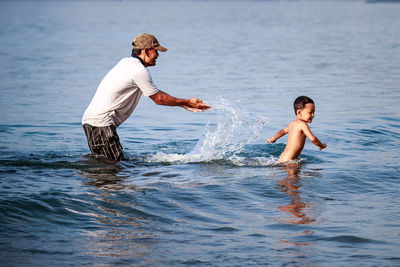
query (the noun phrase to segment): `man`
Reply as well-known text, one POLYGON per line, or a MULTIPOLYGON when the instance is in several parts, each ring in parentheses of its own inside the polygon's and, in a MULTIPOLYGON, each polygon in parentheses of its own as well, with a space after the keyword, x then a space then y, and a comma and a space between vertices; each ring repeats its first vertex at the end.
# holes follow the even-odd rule
POLYGON ((101 82, 91 102, 85 112, 82 119, 82 123, 88 142, 89 147, 93 155, 107 158, 112 161, 118 161, 123 159, 123 151, 116 129, 120 125, 131 115, 138 103, 142 94, 149 97, 158 105, 179 106, 193 112, 203 111, 211 108, 198 98, 184 99, 174 97, 158 89, 153 82, 149 73, 147 67, 156 65, 156 60, 158 56, 158 52, 164 52, 168 49, 159 44, 158 40, 153 35, 144 33, 137 36, 133 42, 132 57, 121 59, 106 75, 101 82))

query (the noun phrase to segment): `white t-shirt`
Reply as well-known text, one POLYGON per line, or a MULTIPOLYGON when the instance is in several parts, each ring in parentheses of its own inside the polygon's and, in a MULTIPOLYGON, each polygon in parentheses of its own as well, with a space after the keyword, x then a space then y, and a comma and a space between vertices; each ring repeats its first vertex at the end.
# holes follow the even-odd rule
POLYGON ((131 115, 138 103, 142 94, 146 96, 151 96, 159 91, 153 82, 148 71, 138 58, 131 57, 121 59, 106 75, 101 82, 91 102, 84 113, 82 120, 82 124, 88 124, 100 127, 114 125, 117 127, 127 119, 131 115))

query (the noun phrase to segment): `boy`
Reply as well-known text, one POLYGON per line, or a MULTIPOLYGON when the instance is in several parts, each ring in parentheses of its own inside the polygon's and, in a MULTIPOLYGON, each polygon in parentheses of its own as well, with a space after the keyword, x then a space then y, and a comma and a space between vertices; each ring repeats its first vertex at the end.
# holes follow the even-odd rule
POLYGON ((311 142, 318 146, 321 150, 327 147, 327 145, 320 142, 318 138, 314 136, 309 127, 307 123, 311 123, 314 116, 315 108, 314 101, 310 98, 306 96, 299 96, 294 102, 294 110, 296 115, 296 119, 283 129, 279 131, 271 138, 270 138, 265 142, 270 143, 274 143, 278 139, 288 133, 288 137, 287 144, 283 152, 280 157, 279 162, 281 163, 297 159, 301 152, 304 146, 307 137, 311 142))

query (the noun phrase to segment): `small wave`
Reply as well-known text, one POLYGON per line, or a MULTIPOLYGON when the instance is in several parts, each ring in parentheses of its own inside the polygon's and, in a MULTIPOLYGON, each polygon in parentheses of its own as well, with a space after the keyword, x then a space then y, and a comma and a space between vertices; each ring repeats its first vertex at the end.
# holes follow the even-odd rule
POLYGON ((267 122, 267 118, 249 113, 239 101, 233 103, 229 100, 225 98, 220 97, 215 101, 208 101, 216 112, 216 122, 209 121, 203 134, 192 150, 184 154, 171 154, 160 152, 148 156, 146 161, 151 162, 158 162, 178 164, 205 162, 211 162, 222 161, 229 164, 244 166, 267 166, 272 164, 276 164, 276 160, 272 158, 259 157, 255 158, 247 158, 236 155, 242 151, 245 146, 257 138, 262 128, 267 122))
POLYGON ((332 241, 346 243, 386 243, 382 241, 365 238, 351 235, 341 235, 339 236, 332 237, 326 238, 321 239, 323 240, 332 241))
POLYGON ((212 231, 221 232, 235 232, 239 231, 239 229, 232 227, 225 227, 227 226, 223 227, 209 229, 212 231))

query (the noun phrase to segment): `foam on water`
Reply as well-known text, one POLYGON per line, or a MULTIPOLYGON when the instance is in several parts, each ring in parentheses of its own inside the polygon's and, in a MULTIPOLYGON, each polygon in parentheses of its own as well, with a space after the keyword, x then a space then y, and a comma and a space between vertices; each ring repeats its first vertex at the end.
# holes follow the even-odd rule
POLYGON ((216 112, 216 122, 209 121, 206 126, 203 134, 192 150, 184 154, 169 154, 161 152, 150 156, 146 159, 151 162, 162 162, 178 164, 182 164, 194 162, 208 162, 222 160, 228 163, 241 166, 264 166, 274 164, 278 161, 272 157, 264 158, 265 157, 248 158, 237 155, 248 144, 257 138, 262 128, 268 122, 266 117, 253 114, 247 111, 245 107, 238 101, 232 103, 228 98, 218 97, 217 100, 208 102, 216 112))

